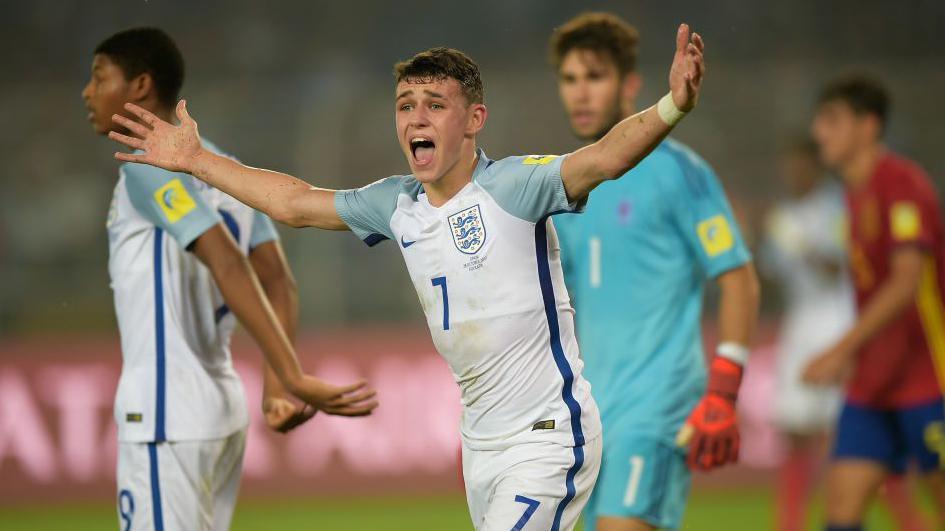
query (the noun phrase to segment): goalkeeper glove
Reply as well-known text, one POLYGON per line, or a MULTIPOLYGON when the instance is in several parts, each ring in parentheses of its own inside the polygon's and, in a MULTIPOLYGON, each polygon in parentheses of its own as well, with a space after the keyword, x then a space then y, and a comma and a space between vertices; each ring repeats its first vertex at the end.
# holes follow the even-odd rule
POLYGON ((687 462, 689 469, 707 471, 738 460, 740 441, 735 404, 743 374, 743 367, 727 357, 716 355, 710 365, 707 392, 691 413, 681 431, 677 442, 681 445, 689 444, 687 462))

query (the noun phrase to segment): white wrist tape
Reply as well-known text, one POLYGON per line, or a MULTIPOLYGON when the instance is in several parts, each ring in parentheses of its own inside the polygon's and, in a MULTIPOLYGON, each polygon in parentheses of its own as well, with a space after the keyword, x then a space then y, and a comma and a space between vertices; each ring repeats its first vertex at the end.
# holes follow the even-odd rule
POLYGON ((750 353, 749 348, 734 342, 725 342, 718 345, 716 349, 716 354, 721 357, 725 358, 743 367, 747 363, 750 353))
POLYGON ((678 109, 675 104, 672 97, 672 92, 668 93, 659 100, 657 107, 658 114, 663 122, 670 126, 675 126, 686 114, 686 113, 678 109))

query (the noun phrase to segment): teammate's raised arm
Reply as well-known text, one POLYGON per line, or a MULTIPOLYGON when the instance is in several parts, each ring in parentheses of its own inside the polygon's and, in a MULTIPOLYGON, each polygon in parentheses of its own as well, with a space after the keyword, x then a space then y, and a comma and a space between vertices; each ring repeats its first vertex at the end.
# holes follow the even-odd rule
POLYGON ((171 171, 189 173, 218 189, 265 213, 275 220, 294 227, 310 226, 330 230, 347 230, 347 226, 336 213, 334 205, 334 191, 315 187, 293 176, 273 171, 249 167, 229 158, 213 153, 202 146, 196 122, 187 112, 185 100, 177 103, 176 113, 181 125, 172 125, 149 111, 129 102, 125 106, 126 110, 137 116, 141 123, 117 114, 113 115, 112 119, 135 135, 131 136, 112 131, 108 137, 142 153, 115 152, 115 158, 124 161, 148 164, 171 171))
POLYGON ((577 151, 567 157, 562 166, 562 178, 569 201, 581 201, 597 186, 604 181, 618 178, 632 168, 650 153, 668 134, 676 123, 696 105, 705 69, 703 57, 704 44, 702 38, 696 33, 690 33, 689 25, 683 24, 677 29, 676 50, 669 75, 670 93, 663 97, 658 104, 623 120, 616 125, 600 140, 577 151))

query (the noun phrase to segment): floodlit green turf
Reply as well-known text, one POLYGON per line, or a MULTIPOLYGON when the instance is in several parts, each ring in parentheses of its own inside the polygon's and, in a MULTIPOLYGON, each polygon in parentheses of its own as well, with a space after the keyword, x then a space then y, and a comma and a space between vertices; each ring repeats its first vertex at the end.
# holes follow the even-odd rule
MULTIPOLYGON (((386 531, 448 531, 471 530, 464 499, 458 496, 414 498, 363 498, 299 499, 271 501, 246 500, 239 504, 231 531, 357 530, 386 531)), ((771 528, 774 520, 772 494, 765 489, 700 492, 693 496, 683 528, 688 531, 760 531, 771 528)), ((106 505, 76 505, 38 506, 16 508, 0 507, 0 531, 98 531, 118 528, 113 508, 106 505)), ((893 530, 892 526, 882 510, 875 509, 868 522, 869 531, 893 530)), ((817 530, 817 515, 812 515, 810 530, 817 530)))

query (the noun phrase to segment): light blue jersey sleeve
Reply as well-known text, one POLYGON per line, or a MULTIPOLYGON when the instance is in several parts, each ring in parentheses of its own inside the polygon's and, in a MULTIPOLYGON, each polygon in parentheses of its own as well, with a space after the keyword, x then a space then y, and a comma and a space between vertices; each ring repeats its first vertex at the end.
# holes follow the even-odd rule
POLYGON ((279 237, 275 227, 270 218, 261 212, 254 211, 250 235, 249 248, 251 250, 264 243, 272 241, 277 241, 279 237))
POLYGON ((505 211, 521 219, 536 222, 550 215, 562 212, 572 212, 581 210, 582 204, 568 202, 561 174, 561 166, 567 156, 547 155, 531 155, 510 157, 494 162, 477 178, 477 182, 488 192, 505 211))
POLYGON ((701 266, 707 278, 713 278, 727 271, 748 263, 751 259, 724 191, 715 173, 707 163, 688 149, 675 148, 670 152, 678 167, 678 171, 668 172, 666 182, 670 216, 701 266))
POLYGON ((172 236, 182 248, 186 248, 201 235, 223 219, 211 208, 193 186, 192 177, 141 164, 124 164, 121 169, 125 176, 125 184, 131 203, 143 217, 172 236))
POLYGON ((335 207, 339 216, 357 236, 370 246, 374 245, 386 239, 394 239, 390 226, 390 220, 396 208, 397 200, 401 187, 402 177, 395 176, 382 179, 361 188, 336 191, 334 201, 335 207))

